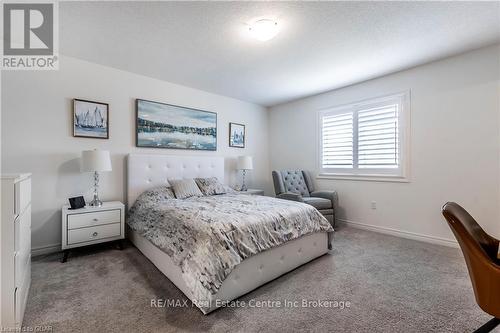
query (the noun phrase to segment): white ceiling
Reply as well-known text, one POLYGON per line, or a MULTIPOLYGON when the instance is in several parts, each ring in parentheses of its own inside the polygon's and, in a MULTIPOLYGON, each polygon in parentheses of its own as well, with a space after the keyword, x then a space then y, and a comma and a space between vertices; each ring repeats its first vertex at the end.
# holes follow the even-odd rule
POLYGON ((500 2, 141 2, 60 2, 60 50, 62 54, 239 99, 270 106, 355 83, 500 41, 500 2), (264 43, 251 39, 245 32, 245 23, 258 16, 273 16, 279 19, 282 30, 273 40, 264 43))

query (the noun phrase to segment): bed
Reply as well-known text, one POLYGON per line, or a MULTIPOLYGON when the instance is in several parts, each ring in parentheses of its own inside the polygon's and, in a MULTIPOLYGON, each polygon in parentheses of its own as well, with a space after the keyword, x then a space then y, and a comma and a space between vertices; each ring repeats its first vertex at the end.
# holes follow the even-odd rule
MULTIPOLYGON (((314 259, 327 253, 330 241, 331 232, 324 231, 307 234, 246 258, 239 263, 225 276, 221 285, 211 294, 201 297, 192 290, 186 281, 183 271, 170 256, 139 232, 129 227, 128 236, 132 243, 173 283, 206 315, 226 303, 239 297, 272 280, 314 259)), ((168 183, 167 179, 206 177, 216 177, 223 183, 225 178, 224 158, 220 157, 129 154, 127 161, 127 203, 129 210, 141 194, 145 191, 168 183)), ((280 204, 284 204, 284 200, 267 198, 261 198, 262 202, 268 202, 275 199, 280 204)), ((245 195, 245 201, 251 202, 257 200, 245 195)), ((290 205, 299 205, 299 203, 286 203, 290 205)))

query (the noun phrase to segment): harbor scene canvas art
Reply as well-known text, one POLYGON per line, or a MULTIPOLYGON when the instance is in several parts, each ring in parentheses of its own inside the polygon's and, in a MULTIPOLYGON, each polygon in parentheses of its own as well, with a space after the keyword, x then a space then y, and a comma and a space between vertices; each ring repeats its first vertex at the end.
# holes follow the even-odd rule
POLYGON ((73 99, 73 136, 77 137, 96 138, 108 139, 109 137, 108 119, 109 111, 109 105, 105 103, 96 102, 78 99, 73 99))
POLYGON ((137 122, 136 141, 138 147, 147 147, 177 149, 205 150, 214 151, 217 149, 217 113, 172 105, 145 100, 137 99, 136 104, 137 122))

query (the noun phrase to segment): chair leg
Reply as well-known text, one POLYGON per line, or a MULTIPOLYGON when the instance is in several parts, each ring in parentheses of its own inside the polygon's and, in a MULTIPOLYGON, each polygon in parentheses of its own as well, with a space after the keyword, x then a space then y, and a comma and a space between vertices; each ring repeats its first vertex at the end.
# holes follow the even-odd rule
POLYGON ((500 319, 498 318, 492 318, 491 320, 486 323, 476 330, 475 329, 474 333, 484 333, 491 332, 494 328, 500 324, 500 319))

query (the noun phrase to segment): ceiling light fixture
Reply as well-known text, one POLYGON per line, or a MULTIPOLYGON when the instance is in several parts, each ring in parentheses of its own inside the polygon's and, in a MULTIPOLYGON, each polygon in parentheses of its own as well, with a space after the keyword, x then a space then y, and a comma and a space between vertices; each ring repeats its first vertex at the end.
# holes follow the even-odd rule
POLYGON ((260 41, 267 41, 273 38, 278 34, 279 30, 278 22, 276 20, 268 19, 261 19, 256 21, 249 25, 248 29, 252 37, 260 41))

